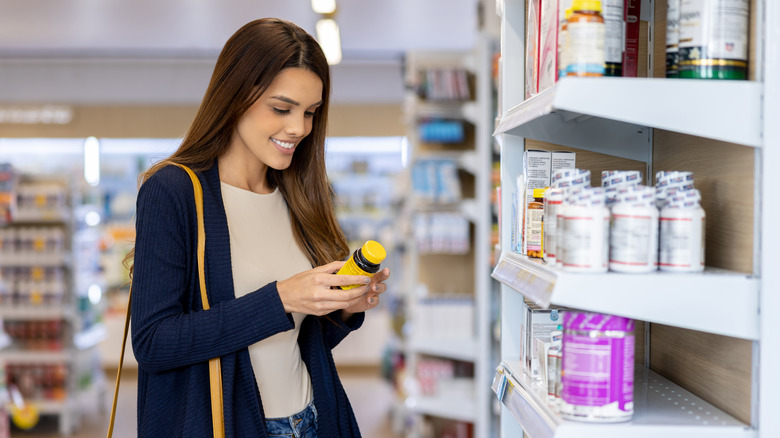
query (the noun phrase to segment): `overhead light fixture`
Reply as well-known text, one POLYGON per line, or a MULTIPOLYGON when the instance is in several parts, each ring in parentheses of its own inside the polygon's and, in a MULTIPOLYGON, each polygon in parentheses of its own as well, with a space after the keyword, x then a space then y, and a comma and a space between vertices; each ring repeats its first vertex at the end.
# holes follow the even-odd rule
POLYGON ((335 20, 327 18, 323 18, 317 22, 316 27, 317 38, 322 48, 327 60, 330 65, 334 65, 340 63, 342 59, 341 43, 340 38, 340 32, 339 27, 335 20))
POLYGON ((100 163, 99 140, 94 137, 88 137, 84 143, 83 155, 84 159, 84 178, 88 185, 93 186, 93 187, 98 185, 100 181, 100 163))
POLYGON ((319 14, 331 14, 335 12, 336 8, 336 0, 311 0, 311 4, 313 11, 319 14))

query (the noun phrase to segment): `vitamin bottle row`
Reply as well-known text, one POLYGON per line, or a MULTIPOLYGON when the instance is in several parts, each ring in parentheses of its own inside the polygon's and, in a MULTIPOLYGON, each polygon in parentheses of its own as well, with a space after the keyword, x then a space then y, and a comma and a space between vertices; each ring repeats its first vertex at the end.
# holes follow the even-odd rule
MULTIPOLYGON (((561 265, 565 270, 576 272, 604 272, 608 270, 630 273, 642 273, 657 270, 685 272, 699 272, 704 268, 704 235, 706 215, 700 205, 700 193, 693 188, 692 174, 688 172, 659 172, 656 176, 657 182, 655 187, 642 186, 640 172, 605 172, 602 176, 602 187, 578 186, 558 186, 553 176, 553 187, 538 192, 544 207, 540 225, 532 227, 544 230, 541 245, 541 255, 548 263, 561 265)), ((537 255, 529 252, 529 256, 537 255)))

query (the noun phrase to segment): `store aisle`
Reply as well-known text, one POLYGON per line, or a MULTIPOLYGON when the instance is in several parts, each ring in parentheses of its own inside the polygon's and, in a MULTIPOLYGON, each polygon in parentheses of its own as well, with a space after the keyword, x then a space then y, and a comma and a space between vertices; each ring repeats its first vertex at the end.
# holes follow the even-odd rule
MULTIPOLYGON (((352 369, 348 368, 340 371, 343 384, 354 408, 363 436, 369 438, 396 438, 391 429, 389 411, 393 401, 393 390, 381 377, 377 369, 352 369)), ((118 404, 118 414, 114 431, 114 438, 135 438, 136 375, 130 370, 124 371, 118 404)), ((105 437, 107 429, 115 372, 106 374, 108 388, 103 412, 99 411, 97 405, 83 420, 80 428, 69 438, 96 438, 105 437)), ((32 431, 12 430, 12 438, 50 438, 59 435, 56 418, 46 418, 32 431)))

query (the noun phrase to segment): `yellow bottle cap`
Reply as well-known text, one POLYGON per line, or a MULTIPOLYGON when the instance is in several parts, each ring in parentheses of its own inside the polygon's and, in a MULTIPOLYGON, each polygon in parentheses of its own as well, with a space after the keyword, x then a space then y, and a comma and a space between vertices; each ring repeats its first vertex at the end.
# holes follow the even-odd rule
POLYGON ((572 11, 592 11, 601 12, 602 8, 601 1, 599 0, 573 0, 572 7, 572 11))
POLYGON ((570 7, 565 10, 565 18, 568 19, 573 13, 573 11, 571 7, 570 7))
POLYGON ((369 240, 361 247, 361 251, 366 260, 374 264, 379 264, 385 259, 386 255, 386 251, 382 245, 375 241, 369 240))
POLYGON ((546 190, 546 188, 536 188, 534 189, 533 190, 533 197, 536 198, 543 198, 546 190))

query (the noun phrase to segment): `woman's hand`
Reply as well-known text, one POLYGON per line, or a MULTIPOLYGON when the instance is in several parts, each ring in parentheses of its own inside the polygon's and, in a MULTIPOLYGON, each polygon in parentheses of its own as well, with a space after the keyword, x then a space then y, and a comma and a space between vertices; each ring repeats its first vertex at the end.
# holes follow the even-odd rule
POLYGON ((349 318, 352 314, 366 311, 375 307, 379 304, 379 295, 387 290, 387 285, 383 283, 389 278, 390 272, 389 268, 384 268, 373 276, 369 285, 368 292, 361 298, 354 300, 354 302, 351 306, 346 308, 342 314, 342 318, 345 320, 349 318))
MULTIPOLYGON (((335 275, 345 262, 341 261, 336 261, 295 275, 287 279, 277 282, 277 289, 286 312, 295 312, 316 315, 326 315, 336 310, 354 308, 360 308, 360 304, 367 305, 370 288, 377 286, 373 293, 375 302, 378 303, 377 295, 386 288, 366 276, 354 275, 335 275), (338 286, 356 285, 361 285, 350 289, 342 290, 338 286)), ((379 281, 384 281, 388 275, 384 275, 379 281)), ((378 272, 374 277, 380 276, 378 272)), ((369 308, 377 304, 372 304, 369 308)))

